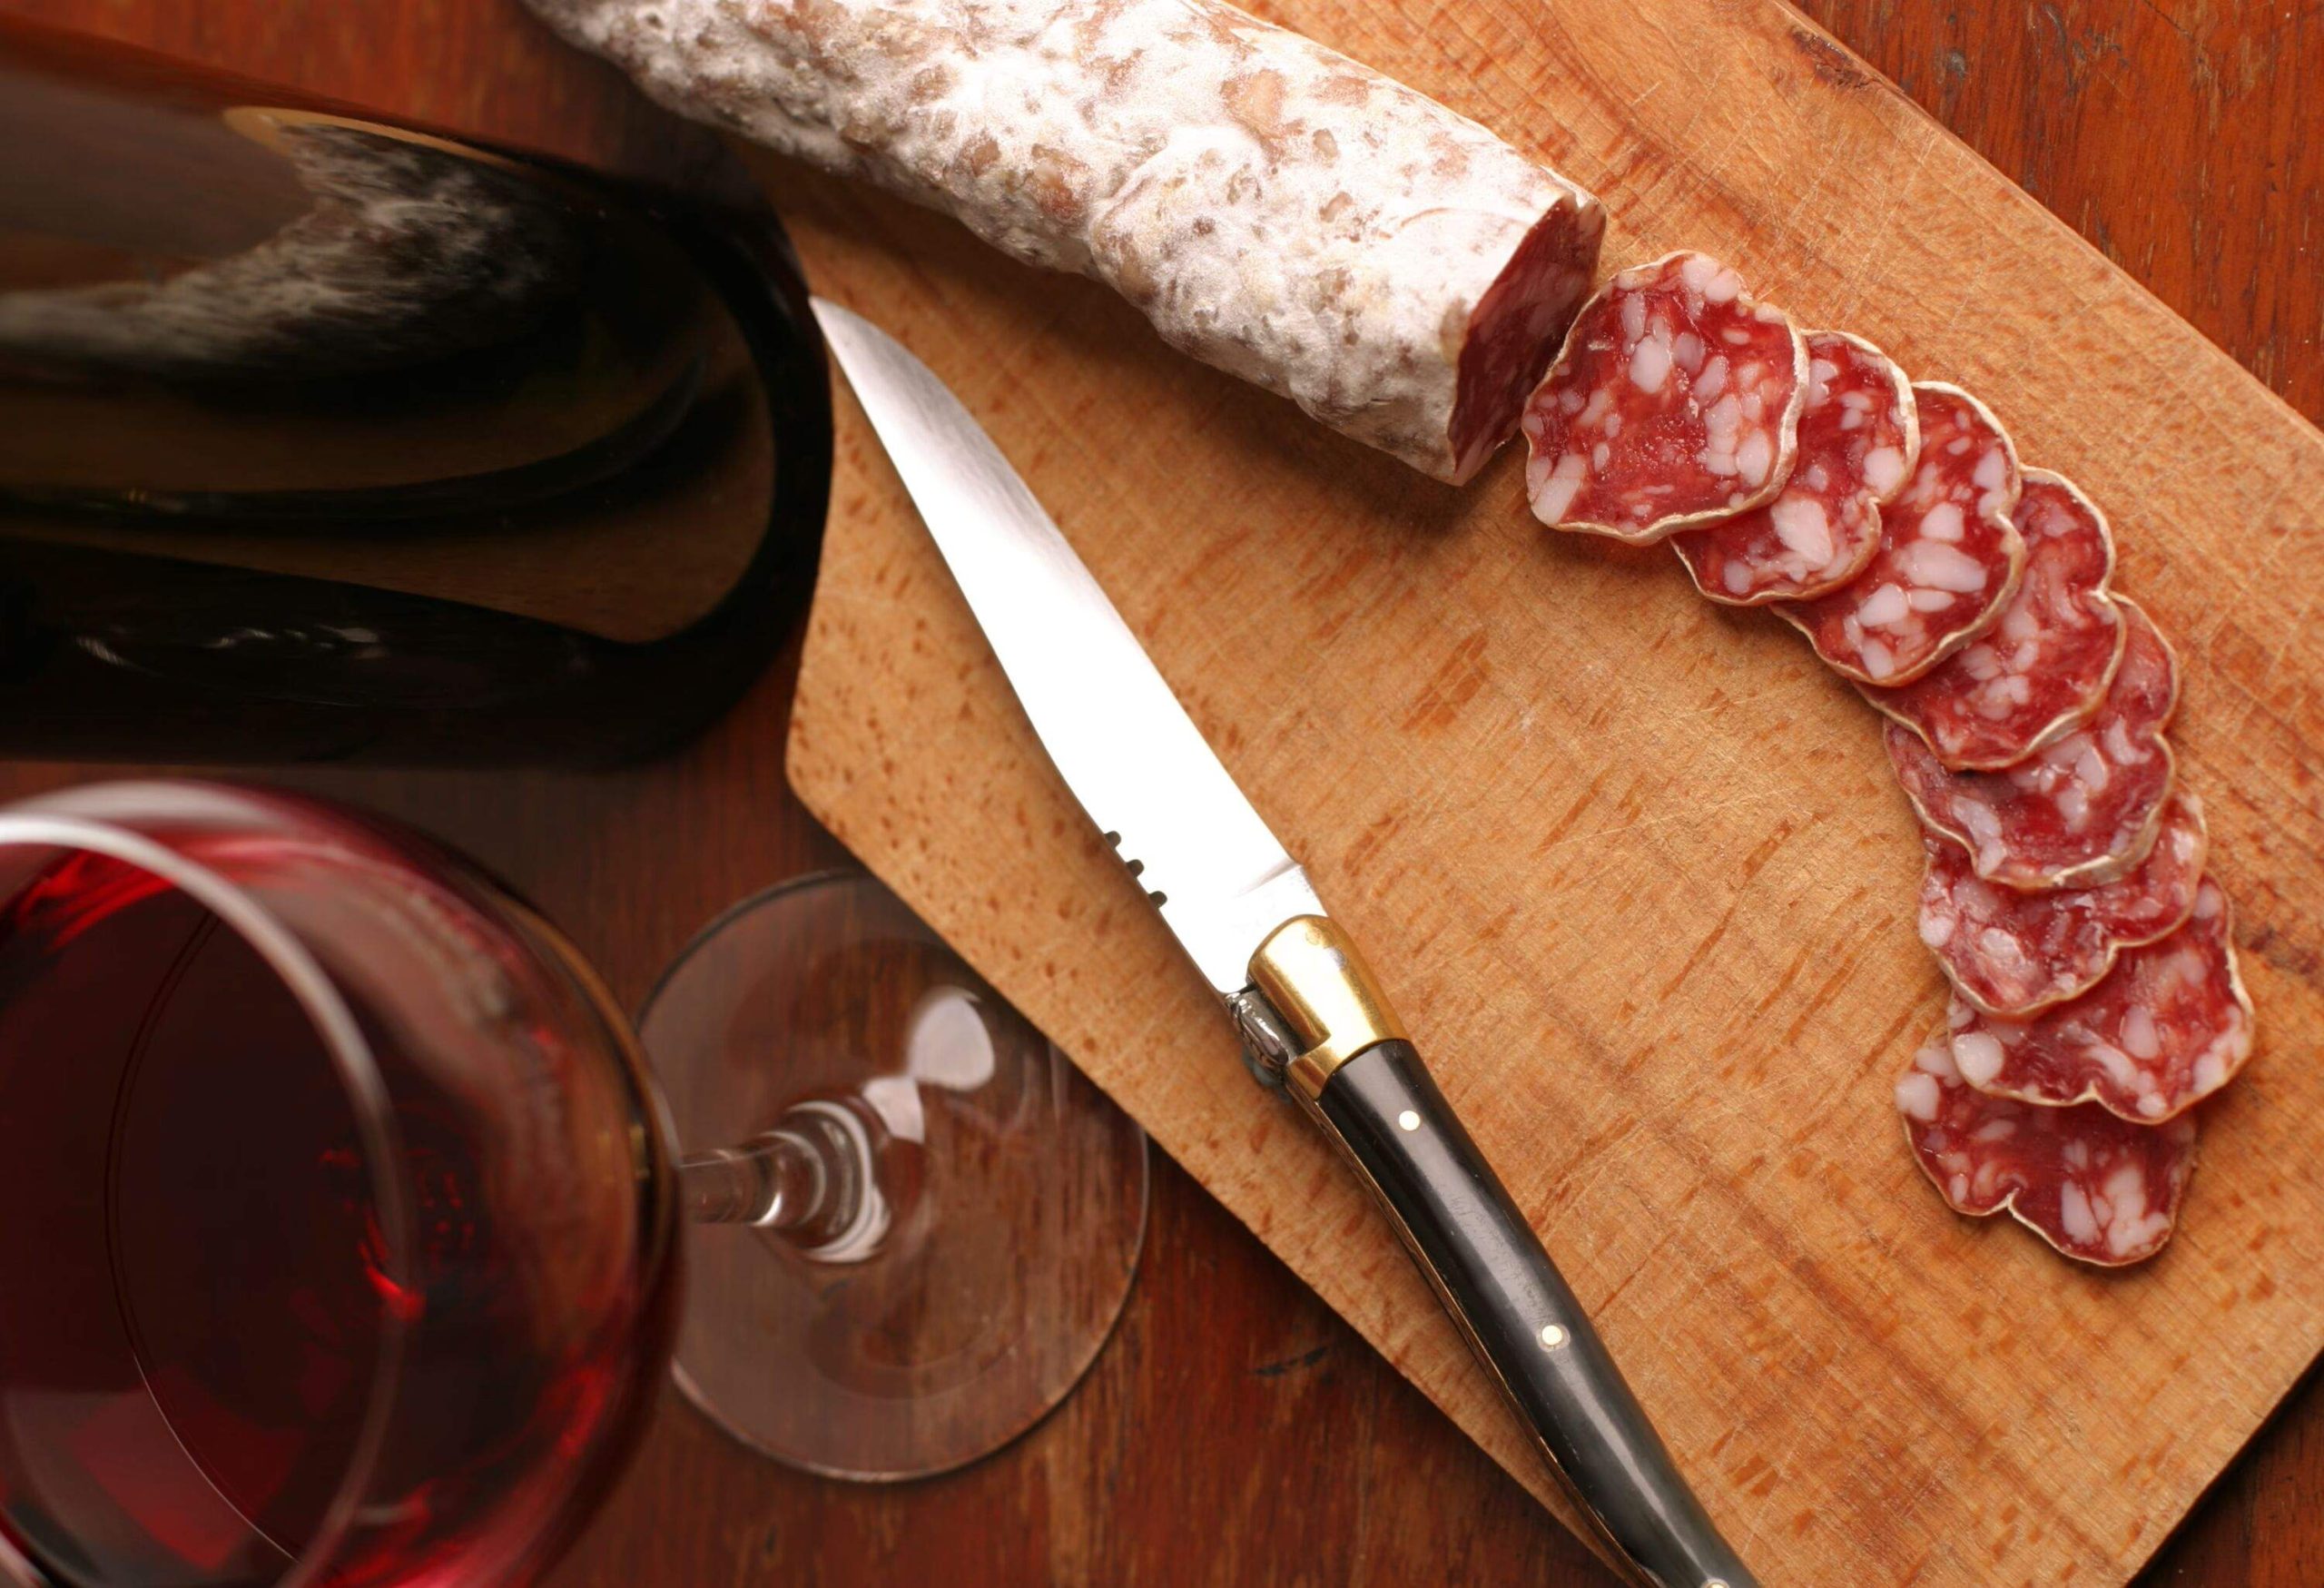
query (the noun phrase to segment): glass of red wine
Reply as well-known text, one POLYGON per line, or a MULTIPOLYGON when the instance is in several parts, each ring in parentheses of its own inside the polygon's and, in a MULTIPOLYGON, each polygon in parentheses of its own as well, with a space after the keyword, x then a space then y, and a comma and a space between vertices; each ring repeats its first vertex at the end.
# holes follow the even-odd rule
POLYGON ((211 783, 97 784, 0 811, 0 1580, 47 1588, 239 1588, 284 1584, 507 1588, 537 1579, 576 1532, 637 1438, 666 1363, 687 1396, 740 1438, 786 1461, 832 1474, 892 1479, 957 1466, 1013 1438, 1060 1400, 1096 1356, 1124 1300, 1145 1228, 1145 1142, 1030 1026, 869 877, 840 873, 785 883, 714 922, 665 977, 635 1031, 559 932, 478 868, 407 830, 309 798, 211 783))

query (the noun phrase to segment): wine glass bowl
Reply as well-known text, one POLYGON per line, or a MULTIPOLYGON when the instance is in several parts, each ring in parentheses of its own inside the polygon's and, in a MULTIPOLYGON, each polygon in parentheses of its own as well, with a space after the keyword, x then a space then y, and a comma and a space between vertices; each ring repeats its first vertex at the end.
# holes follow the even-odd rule
POLYGON ((61 1588, 520 1582, 571 1534, 629 1446, 665 1357, 675 1301, 675 1188, 665 1126, 623 1021, 561 937, 499 885, 426 841, 314 802, 210 785, 126 783, 70 792, 0 814, 0 1574, 61 1588))
POLYGON ((861 873, 826 873, 775 887, 713 922, 662 979, 635 1032, 556 930, 490 875, 416 833, 314 799, 207 783, 97 784, 0 811, 0 1583, 53 1588, 523 1588, 556 1559, 635 1444, 665 1366, 700 1408, 755 1449, 821 1473, 887 1480, 954 1468, 1015 1438, 1064 1398, 1098 1353, 1126 1299, 1144 1236, 1144 1136, 897 899, 861 873))

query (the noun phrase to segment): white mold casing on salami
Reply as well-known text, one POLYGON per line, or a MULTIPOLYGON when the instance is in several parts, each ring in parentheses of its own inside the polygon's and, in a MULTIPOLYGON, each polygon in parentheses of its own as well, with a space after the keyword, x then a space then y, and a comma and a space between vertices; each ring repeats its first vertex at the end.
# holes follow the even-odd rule
POLYGON ((1597 200, 1464 116, 1339 54, 1212 0, 528 0, 566 38, 615 60, 662 104, 830 170, 872 182, 945 212, 1022 261, 1098 278, 1138 307, 1174 347, 1295 401, 1323 423, 1443 479, 1465 481, 1514 429, 1521 406, 1593 277, 1604 219, 1597 200))
POLYGON ((1981 1218, 2005 1211, 2065 1257, 2101 1267, 2120 1267, 2152 1258, 2170 1239, 2193 1166, 2197 1131, 2191 1115, 2152 1127, 2127 1122, 2091 1104, 2053 1110, 1980 1093, 1964 1082, 1943 1036, 1922 1048, 1895 1088, 1895 1100, 1915 1160, 1949 1205, 1961 1213, 1981 1218))
POLYGON ((1737 272, 1707 255, 1681 251, 1617 273, 1578 314, 1555 360, 1526 404, 1521 426, 1528 446, 1527 490, 1533 514, 1550 527, 1644 544, 1766 504, 1780 491, 1792 470, 1810 373, 1805 339, 1780 311, 1754 301, 1737 272))

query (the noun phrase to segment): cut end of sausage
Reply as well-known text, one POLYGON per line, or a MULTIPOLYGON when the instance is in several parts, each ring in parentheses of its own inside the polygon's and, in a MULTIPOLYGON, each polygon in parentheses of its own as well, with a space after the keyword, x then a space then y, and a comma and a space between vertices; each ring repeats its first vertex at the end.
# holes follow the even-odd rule
POLYGON ((1472 314, 1458 361, 1455 397, 1448 439, 1449 469, 1439 472, 1453 485, 1467 483, 1517 430, 1525 402, 1559 349, 1593 277, 1606 221, 1601 204, 1584 193, 1575 202, 1556 204, 1537 222, 1472 314))

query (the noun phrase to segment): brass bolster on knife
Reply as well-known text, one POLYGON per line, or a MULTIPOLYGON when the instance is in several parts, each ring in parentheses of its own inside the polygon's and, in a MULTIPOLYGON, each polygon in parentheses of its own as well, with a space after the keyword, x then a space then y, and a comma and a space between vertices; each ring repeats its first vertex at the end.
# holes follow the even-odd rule
POLYGON ((1300 1044, 1301 1051, 1286 1067, 1286 1074, 1306 1099, 1315 1099, 1338 1067, 1382 1041, 1407 1039, 1407 1034, 1351 941, 1329 920, 1313 915, 1294 918, 1269 934, 1247 964, 1254 987, 1280 1015, 1300 1044))

